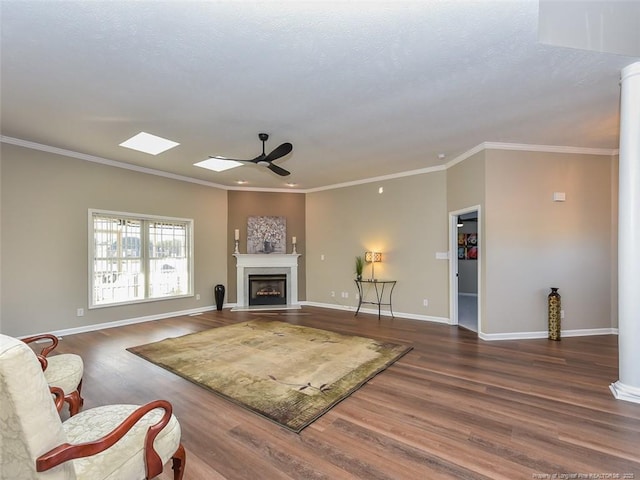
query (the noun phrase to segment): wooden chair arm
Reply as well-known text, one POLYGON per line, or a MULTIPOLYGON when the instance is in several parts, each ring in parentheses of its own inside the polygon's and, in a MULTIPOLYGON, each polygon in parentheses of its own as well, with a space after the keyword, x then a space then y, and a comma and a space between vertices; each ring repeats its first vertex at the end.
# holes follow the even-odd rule
POLYGON ((45 371, 47 369, 48 365, 48 361, 46 357, 40 354, 36 354, 36 356, 41 365, 43 371, 45 371))
POLYGON ((172 416, 172 405, 166 400, 157 400, 139 407, 116 428, 100 439, 75 445, 64 443, 35 459, 37 472, 43 472, 69 460, 91 456, 101 452, 111 447, 119 440, 146 414, 155 408, 161 408, 166 411, 159 422, 149 427, 145 439, 145 462, 147 478, 157 477, 162 471, 163 467, 162 460, 153 447, 153 442, 162 429, 166 426, 172 416))
POLYGON ((61 388, 57 387, 50 387, 50 390, 52 394, 55 398, 54 402, 55 402, 56 409, 60 412, 64 404, 64 396, 65 396, 64 392, 61 388))
POLYGON ((20 339, 24 342, 28 344, 40 340, 47 339, 51 341, 51 345, 45 346, 40 353, 44 358, 52 351, 57 347, 59 340, 55 335, 51 334, 40 334, 20 339))

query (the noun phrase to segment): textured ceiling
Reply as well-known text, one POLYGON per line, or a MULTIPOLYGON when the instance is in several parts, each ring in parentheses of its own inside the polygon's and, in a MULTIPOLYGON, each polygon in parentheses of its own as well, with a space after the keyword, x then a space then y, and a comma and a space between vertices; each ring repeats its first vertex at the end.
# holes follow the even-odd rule
POLYGON ((84 1, 80 2, 1 0, 1 134, 6 138, 17 139, 229 186, 242 179, 248 188, 284 188, 288 180, 303 190, 432 167, 452 159, 485 141, 611 149, 618 147, 619 71, 638 58, 538 44, 538 1, 390 1, 308 2, 84 1), (294 144, 293 152, 275 163, 293 172, 290 177, 279 177, 261 166, 247 165, 218 174, 192 165, 210 155, 252 159, 261 152, 258 132, 271 133, 267 151, 286 141, 294 144), (179 146, 155 157, 117 146, 141 130, 179 142, 179 146))

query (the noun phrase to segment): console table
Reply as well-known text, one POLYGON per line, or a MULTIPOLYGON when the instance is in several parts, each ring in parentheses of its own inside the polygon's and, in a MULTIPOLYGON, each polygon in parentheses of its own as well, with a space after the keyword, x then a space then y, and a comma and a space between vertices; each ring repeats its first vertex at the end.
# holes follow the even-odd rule
MULTIPOLYGON (((356 311, 355 316, 357 316, 362 305, 363 304, 372 304, 378 306, 378 318, 380 321, 381 306, 389 306, 392 318, 394 318, 392 307, 392 295, 396 282, 395 280, 356 280, 355 281, 358 291, 359 297, 359 304, 356 311), (375 293, 375 301, 365 301, 364 298, 365 294, 364 290, 366 285, 373 286, 375 293), (383 299, 385 295, 385 289, 388 294, 388 303, 384 303, 383 299)), ((369 287, 368 291, 371 290, 369 287)))

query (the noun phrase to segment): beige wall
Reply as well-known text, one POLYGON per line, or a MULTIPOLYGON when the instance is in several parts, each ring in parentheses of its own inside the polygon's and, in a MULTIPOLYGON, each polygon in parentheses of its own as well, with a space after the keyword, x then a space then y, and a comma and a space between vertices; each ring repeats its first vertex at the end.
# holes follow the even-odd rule
POLYGON ((229 246, 227 254, 228 275, 226 289, 228 293, 226 301, 235 303, 237 299, 236 274, 236 258, 232 256, 234 245, 234 230, 239 228, 240 232, 239 252, 247 253, 247 221, 249 216, 282 216, 286 218, 287 240, 286 252, 291 254, 292 248, 291 242, 293 236, 296 236, 297 246, 296 251, 300 254, 298 270, 298 301, 306 300, 306 264, 305 207, 305 195, 300 193, 233 191, 228 191, 228 227, 227 238, 229 246))
MULTIPOLYGON (((212 286, 220 282, 227 286, 226 303, 235 303, 235 259, 232 255, 234 228, 241 229, 240 252, 246 252, 246 219, 253 215, 281 215, 287 217, 287 237, 298 236, 298 253, 302 253, 299 289, 301 301, 355 308, 354 257, 372 249, 383 251, 383 262, 376 266, 376 277, 398 280, 394 300, 394 312, 416 318, 449 319, 449 262, 435 259, 435 253, 449 250, 448 212, 480 205, 480 284, 482 332, 487 334, 540 332, 546 330, 546 296, 551 286, 559 286, 566 315, 562 325, 565 330, 605 329, 617 327, 617 159, 603 156, 495 150, 482 151, 446 170, 306 194, 228 191, 136 172, 3 144, 0 168, 0 194, 1 304, 0 331, 14 336, 213 307, 212 286), (128 306, 87 310, 87 210, 91 208, 195 219, 195 292, 202 297, 160 301, 128 306), (551 202, 553 191, 566 192, 566 203, 551 202), (76 317, 76 308, 85 308, 85 317, 76 317)), ((371 274, 367 264, 364 278, 371 274)))
MULTIPOLYGON (((354 266, 354 258, 368 250, 381 251, 384 259, 375 268, 376 278, 397 280, 393 301, 394 312, 439 318, 448 316, 447 260, 436 260, 435 253, 447 251, 446 173, 439 171, 425 174, 307 194, 307 301, 349 307, 357 307, 354 266), (423 299, 428 299, 429 307, 423 307, 423 299), (342 292, 348 292, 349 298, 342 298, 342 292), (382 194, 377 192, 381 186, 384 190, 382 194)), ((363 277, 370 278, 370 265, 365 265, 363 277)))
POLYGON ((615 262, 612 229, 612 158, 607 156, 487 150, 486 154, 485 263, 486 267, 484 333, 547 331, 547 296, 551 287, 559 287, 565 316, 562 322, 562 330, 611 328, 615 321, 612 317, 613 291, 611 273, 615 262), (552 202, 553 192, 566 192, 566 202, 552 202))
MULTIPOLYGON (((475 286, 478 294, 479 302, 479 327, 481 332, 485 331, 485 322, 486 314, 485 297, 486 293, 485 289, 487 264, 485 244, 486 240, 485 230, 486 226, 485 219, 487 215, 485 211, 486 179, 486 152, 483 150, 458 163, 447 170, 447 208, 449 213, 478 206, 480 211, 475 230, 478 234, 478 259, 475 265, 475 273, 480 272, 480 277, 475 286)), ((458 268, 463 269, 468 266, 463 262, 459 262, 458 268)), ((459 285, 460 292, 465 292, 465 285, 459 285)), ((452 255, 456 254, 455 250, 452 255)))
POLYGON ((10 145, 2 144, 1 229, 2 282, 0 331, 10 335, 20 335, 79 327, 115 321, 207 307, 214 304, 212 286, 227 279, 227 193, 223 190, 107 166, 10 145), (195 293, 202 295, 198 302, 194 297, 88 310, 88 208, 187 218, 194 218, 195 276, 195 293), (76 317, 76 308, 85 308, 84 317, 76 317))
POLYGON ((465 160, 451 167, 447 171, 447 207, 449 212, 456 211, 479 205, 483 208, 485 197, 485 152, 484 150, 471 156, 465 160))
POLYGON ((619 199, 618 195, 619 175, 619 156, 615 155, 611 160, 611 176, 610 180, 611 186, 611 229, 610 231, 611 241, 610 245, 611 249, 611 271, 610 275, 611 279, 611 314, 610 316, 612 328, 618 328, 618 205, 619 199))

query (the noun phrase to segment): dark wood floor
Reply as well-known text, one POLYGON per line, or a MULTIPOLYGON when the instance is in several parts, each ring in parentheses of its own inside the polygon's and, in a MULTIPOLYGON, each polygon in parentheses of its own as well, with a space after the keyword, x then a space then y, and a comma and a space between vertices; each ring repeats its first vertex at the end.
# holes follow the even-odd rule
MULTIPOLYGON (((617 336, 572 337, 556 343, 545 339, 489 342, 478 340, 474 333, 455 327, 411 320, 382 318, 334 310, 306 307, 296 313, 210 312, 196 316, 180 317, 68 336, 61 341, 57 351, 80 353, 85 360, 84 408, 113 403, 143 403, 160 397, 170 401, 181 424, 187 456, 186 480, 247 479, 511 479, 562 478, 640 478, 640 405, 613 399, 607 386, 618 379, 617 336), (412 345, 413 350, 297 435, 286 430, 126 351, 127 347, 262 317, 412 345)), ((172 478, 165 472, 161 479, 172 478)))

